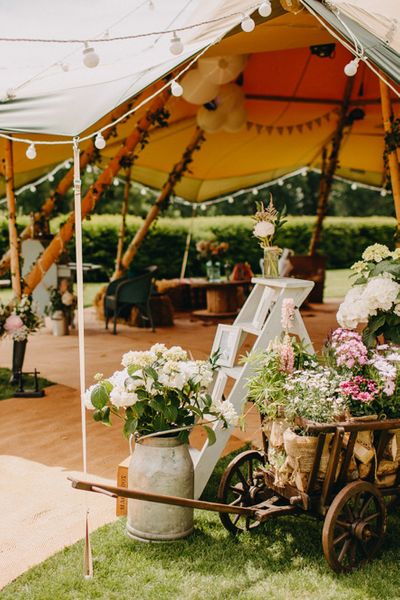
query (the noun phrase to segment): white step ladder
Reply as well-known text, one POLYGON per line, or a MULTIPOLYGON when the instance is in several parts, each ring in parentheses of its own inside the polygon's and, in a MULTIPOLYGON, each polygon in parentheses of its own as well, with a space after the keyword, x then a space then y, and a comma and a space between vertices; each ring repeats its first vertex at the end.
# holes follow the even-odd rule
MULTIPOLYGON (((240 340, 238 346, 242 344, 248 334, 257 335, 251 352, 259 352, 265 350, 270 342, 282 333, 281 316, 282 303, 284 299, 292 298, 295 305, 295 314, 291 333, 297 335, 308 351, 313 352, 313 347, 300 313, 299 308, 312 290, 314 283, 310 281, 291 278, 279 278, 269 279, 256 277, 251 280, 254 286, 250 294, 231 327, 240 329, 240 340)), ((191 449, 191 453, 195 471, 195 498, 199 498, 232 433, 233 427, 222 430, 217 423, 213 426, 216 436, 216 442, 210 447, 207 440, 200 451, 191 449)), ((235 383, 226 399, 232 403, 238 414, 241 414, 246 397, 247 391, 246 385, 254 366, 248 363, 231 367, 221 367, 211 393, 217 396, 223 391, 228 378, 234 379, 235 383)))

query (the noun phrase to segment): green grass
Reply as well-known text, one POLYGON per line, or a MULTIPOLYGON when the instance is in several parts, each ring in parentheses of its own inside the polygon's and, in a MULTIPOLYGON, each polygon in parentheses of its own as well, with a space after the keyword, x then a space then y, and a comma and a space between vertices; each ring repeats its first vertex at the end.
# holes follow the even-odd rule
MULTIPOLYGON (((84 306, 87 307, 93 305, 94 298, 98 291, 105 285, 109 282, 105 283, 86 283, 84 286, 84 306)), ((13 295, 11 289, 0 289, 0 299, 4 302, 8 302, 12 299, 13 295)))
MULTIPOLYGON (((11 371, 6 368, 0 368, 0 400, 8 399, 13 397, 16 390, 17 386, 8 384, 11 376, 11 371)), ((24 388, 28 390, 29 389, 34 389, 34 379, 32 376, 24 377, 24 388)), ((49 381, 45 378, 39 377, 39 389, 49 386, 54 385, 54 383, 49 381)))
MULTIPOLYGON (((91 537, 94 565, 94 579, 85 581, 82 576, 83 542, 65 549, 27 572, 5 588, 0 595, 3 600, 237 600, 338 600, 398 600, 400 585, 399 553, 400 521, 398 517, 390 517, 383 552, 374 562, 353 574, 338 576, 332 572, 323 558, 321 544, 321 523, 307 516, 275 518, 253 533, 247 533, 234 540, 222 526, 216 513, 195 511, 195 532, 185 540, 163 544, 149 544, 131 541, 124 535, 124 520, 98 529, 91 537)), ((208 487, 206 497, 215 497, 216 483, 224 466, 220 460, 217 473, 208 487)))

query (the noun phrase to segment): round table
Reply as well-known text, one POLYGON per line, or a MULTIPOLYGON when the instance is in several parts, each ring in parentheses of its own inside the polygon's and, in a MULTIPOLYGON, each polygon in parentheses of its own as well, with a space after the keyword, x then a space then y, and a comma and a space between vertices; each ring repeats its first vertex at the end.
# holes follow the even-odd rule
POLYGON ((202 281, 190 282, 191 288, 202 288, 206 290, 207 308, 204 310, 197 310, 192 312, 193 316, 203 320, 218 320, 231 318, 236 316, 245 299, 245 294, 252 283, 247 280, 243 281, 224 281, 218 282, 202 281))

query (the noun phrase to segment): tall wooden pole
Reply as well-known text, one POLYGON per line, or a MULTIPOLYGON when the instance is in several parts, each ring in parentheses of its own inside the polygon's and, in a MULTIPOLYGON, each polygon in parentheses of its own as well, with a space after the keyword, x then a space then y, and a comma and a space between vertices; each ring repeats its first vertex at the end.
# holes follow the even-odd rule
MULTIPOLYGON (((82 201, 81 219, 82 219, 93 210, 105 189, 112 184, 113 179, 118 173, 125 158, 130 158, 138 145, 143 140, 143 136, 154 122, 156 116, 162 110, 170 95, 169 89, 163 91, 154 99, 145 115, 139 120, 132 132, 119 149, 117 153, 87 192, 82 201)), ((64 250, 66 244, 73 236, 75 219, 80 217, 72 212, 65 223, 38 260, 25 280, 24 293, 31 293, 40 282, 44 275, 64 250)))
MULTIPOLYGON (((396 149, 388 154, 388 158, 392 189, 396 216, 398 228, 400 228, 400 175, 399 162, 396 149)), ((392 130, 392 119, 393 115, 389 89, 385 82, 379 78, 381 101, 381 105, 384 129, 385 133, 390 133, 392 130)))
POLYGON ((331 149, 326 168, 322 170, 317 212, 317 219, 314 228, 310 244, 309 253, 310 256, 315 256, 319 245, 323 222, 327 209, 329 196, 332 186, 334 176, 338 163, 339 153, 343 137, 343 133, 346 122, 347 111, 349 107, 351 94, 354 83, 354 77, 349 77, 346 83, 344 94, 336 128, 332 141, 331 149))
POLYGON ((116 278, 120 277, 120 274, 122 274, 122 266, 123 249, 126 232, 126 218, 128 211, 129 199, 129 195, 131 183, 131 165, 126 172, 126 177, 121 213, 121 223, 119 232, 118 237, 118 241, 116 261, 116 278))
MULTIPOLYGON (((60 199, 65 195, 72 186, 73 182, 73 166, 65 174, 49 197, 45 201, 40 209, 39 213, 36 213, 35 217, 49 217, 55 208, 60 199)), ((93 160, 96 150, 92 140, 86 149, 80 154, 80 167, 81 171, 93 160)), ((4 274, 10 267, 10 251, 8 250, 0 260, 0 275, 4 274)), ((113 111, 108 122, 112 122, 121 116, 126 112, 126 105, 122 105, 113 111)), ((29 224, 20 234, 20 239, 24 240, 32 237, 32 228, 29 224)), ((110 127, 103 132, 104 139, 108 139, 114 129, 110 127)))
POLYGON ((8 219, 9 239, 10 251, 11 273, 12 288, 15 297, 21 298, 21 282, 19 258, 19 244, 16 223, 16 206, 14 190, 13 148, 11 139, 5 139, 5 167, 6 189, 6 193, 8 212, 8 219))
MULTIPOLYGON (((172 192, 193 159, 192 157, 194 152, 199 149, 205 138, 203 130, 196 126, 195 132, 180 161, 174 166, 155 203, 151 208, 144 222, 135 235, 124 254, 122 260, 122 272, 126 270, 136 255, 139 248, 150 228, 152 224, 159 214, 160 210, 166 205, 172 192)), ((114 273, 112 280, 116 278, 117 273, 114 273)))

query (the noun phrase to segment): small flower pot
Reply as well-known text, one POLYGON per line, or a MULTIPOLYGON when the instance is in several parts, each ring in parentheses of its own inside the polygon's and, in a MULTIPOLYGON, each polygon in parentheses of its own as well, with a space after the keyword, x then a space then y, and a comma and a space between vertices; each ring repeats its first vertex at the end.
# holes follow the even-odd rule
POLYGON ((51 315, 52 331, 53 336, 63 336, 67 334, 68 329, 66 320, 63 311, 56 311, 51 315))
MULTIPOLYGON (((182 443, 175 437, 160 437, 146 439, 136 444, 132 454, 128 470, 128 480, 130 488, 162 495, 176 496, 186 498, 193 498, 194 492, 194 469, 187 445, 182 443)), ((126 530, 129 537, 136 540, 158 542, 175 540, 188 536, 193 530, 193 509, 151 502, 128 499, 128 516, 126 530)))

